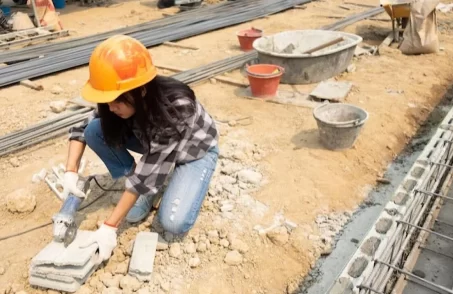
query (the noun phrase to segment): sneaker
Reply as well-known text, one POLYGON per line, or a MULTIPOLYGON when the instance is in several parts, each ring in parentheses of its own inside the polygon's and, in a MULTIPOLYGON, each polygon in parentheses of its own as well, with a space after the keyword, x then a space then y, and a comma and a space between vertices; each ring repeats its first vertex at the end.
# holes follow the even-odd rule
POLYGON ((129 212, 128 213, 126 217, 126 220, 130 223, 135 223, 140 221, 147 217, 152 207, 152 197, 148 197, 146 196, 140 195, 136 202, 129 212))

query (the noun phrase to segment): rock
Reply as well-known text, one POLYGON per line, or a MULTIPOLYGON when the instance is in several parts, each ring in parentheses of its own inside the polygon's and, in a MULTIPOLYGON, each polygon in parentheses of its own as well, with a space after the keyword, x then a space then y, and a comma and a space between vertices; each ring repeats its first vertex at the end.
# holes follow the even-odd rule
POLYGON ((211 84, 216 84, 217 80, 215 78, 211 78, 209 79, 211 84))
POLYGON ((169 254, 171 257, 178 258, 181 254, 181 248, 180 243, 172 243, 170 247, 169 254))
POLYGON ((289 235, 286 228, 284 227, 279 227, 267 233, 267 237, 271 240, 271 242, 278 246, 282 246, 286 244, 287 243, 289 239, 289 235))
POLYGON ((65 101, 52 101, 49 106, 52 111, 52 112, 56 113, 60 113, 66 110, 67 102, 65 101))
POLYGON ((112 274, 108 272, 109 273, 103 273, 99 278, 102 283, 107 287, 119 287, 119 282, 118 278, 114 279, 112 274))
POLYGON ((17 157, 11 157, 13 158, 9 159, 9 163, 10 163, 12 167, 19 167, 20 165, 20 163, 17 157))
POLYGON ((208 237, 208 241, 209 239, 210 243, 217 245, 219 244, 219 236, 218 231, 214 230, 210 231, 209 231, 207 235, 208 237))
POLYGON ((223 185, 228 184, 234 184, 236 183, 236 179, 234 177, 227 175, 221 175, 219 178, 219 183, 223 185))
POLYGON ((128 275, 125 275, 120 281, 120 285, 121 289, 128 291, 129 290, 136 291, 141 288, 141 283, 134 277, 132 277, 128 275))
POLYGON ((190 254, 192 254, 196 252, 196 247, 194 243, 192 242, 190 242, 185 244, 185 248, 184 249, 185 253, 190 254))
POLYGON ((193 257, 195 258, 191 258, 189 261, 189 265, 191 268, 195 268, 199 266, 201 263, 201 259, 200 261, 199 257, 193 257))
POLYGON ((221 239, 223 240, 220 240, 220 245, 226 248, 228 248, 230 243, 229 242, 229 241, 225 239, 221 239))
POLYGON ((234 205, 232 204, 225 204, 221 206, 220 210, 223 212, 228 212, 233 210, 234 209, 234 205))
POLYGON ((241 170, 238 174, 238 179, 243 182, 252 184, 257 185, 261 182, 262 178, 262 175, 259 173, 252 170, 246 169, 245 170, 241 170))
POLYGON ((137 291, 136 293, 139 294, 149 294, 153 293, 151 289, 148 287, 144 288, 143 288, 137 291))
POLYGON ((119 247, 116 247, 113 252, 113 256, 112 259, 116 260, 118 262, 122 262, 126 260, 126 257, 123 252, 119 247))
POLYGON ((19 292, 15 292, 15 294, 28 294, 28 292, 24 291, 17 291, 19 292))
POLYGON ((242 263, 243 259, 242 255, 237 251, 235 250, 227 253, 225 257, 224 262, 229 265, 239 265, 242 263))
POLYGON ((237 121, 233 120, 232 120, 228 122, 228 125, 231 127, 235 127, 237 125, 237 121))
POLYGON ((156 250, 159 251, 167 250, 169 246, 167 241, 160 236, 162 235, 158 235, 158 241, 157 245, 156 250))
POLYGON ((169 282, 165 281, 160 284, 161 288, 164 292, 169 292, 170 290, 170 286, 169 282))
POLYGON ((31 193, 28 189, 24 188, 15 191, 11 193, 6 196, 6 202, 7 208, 10 212, 15 213, 15 212, 20 213, 31 213, 35 209, 36 205, 36 200, 35 195, 31 193))
POLYGON ((107 288, 102 291, 102 294, 123 294, 123 290, 122 292, 119 288, 115 287, 111 287, 113 288, 107 288))
POLYGON ((79 228, 81 230, 95 231, 98 228, 97 223, 97 219, 87 219, 82 222, 79 228))
POLYGON ((116 267, 114 272, 115 274, 126 275, 128 271, 128 264, 127 262, 123 262, 123 263, 118 264, 116 267))
POLYGON ((226 238, 226 237, 228 233, 228 231, 224 229, 221 229, 219 233, 220 238, 226 238))
POLYGON ((233 239, 231 244, 230 245, 230 249, 239 251, 241 253, 246 253, 249 249, 248 245, 246 243, 239 239, 233 239))
POLYGON ((62 91, 63 93, 63 88, 57 85, 53 86, 51 89, 51 93, 57 95, 61 93, 62 91))
POLYGON ((60 292, 58 291, 53 290, 49 290, 48 289, 47 294, 60 294, 60 292))
POLYGON ((76 294, 91 294, 94 292, 86 285, 82 285, 77 292, 74 293, 76 294))
POLYGON ((200 252, 205 252, 207 249, 207 244, 203 242, 201 242, 198 244, 197 251, 200 252))
POLYGON ((354 64, 350 64, 347 68, 347 72, 350 73, 355 72, 356 70, 356 65, 354 64))
POLYGON ((4 267, 0 267, 0 275, 3 275, 6 271, 4 267))
POLYGON ((296 281, 294 281, 290 283, 287 286, 287 293, 290 294, 294 293, 298 293, 300 292, 299 283, 296 281))

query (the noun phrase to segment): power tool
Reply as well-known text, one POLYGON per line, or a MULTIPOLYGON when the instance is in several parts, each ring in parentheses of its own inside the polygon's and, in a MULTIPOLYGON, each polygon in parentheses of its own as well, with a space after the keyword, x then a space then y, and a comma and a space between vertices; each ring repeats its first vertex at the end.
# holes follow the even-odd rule
MULTIPOLYGON (((76 196, 70 193, 64 201, 62 206, 59 212, 55 214, 52 218, 53 226, 53 235, 54 241, 59 242, 59 243, 63 242, 65 247, 68 247, 74 240, 77 234, 76 214, 80 207, 80 206, 84 199, 76 196)), ((77 184, 77 188, 87 194, 89 189, 92 177, 88 178, 79 177, 77 184)))

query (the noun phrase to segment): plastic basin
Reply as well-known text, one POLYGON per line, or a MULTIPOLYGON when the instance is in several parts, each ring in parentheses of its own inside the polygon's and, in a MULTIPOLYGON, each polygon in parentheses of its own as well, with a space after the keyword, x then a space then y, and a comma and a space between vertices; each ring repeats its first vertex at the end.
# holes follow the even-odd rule
POLYGON ((254 41, 253 45, 254 49, 258 51, 258 58, 260 63, 275 64, 285 68, 285 72, 280 81, 286 84, 305 84, 316 83, 330 78, 346 70, 353 57, 356 46, 362 41, 361 37, 357 35, 341 32, 322 30, 299 30, 284 32, 269 36, 262 37, 254 41), (343 36, 344 40, 341 42, 310 54, 303 53, 303 52, 338 38, 343 36))

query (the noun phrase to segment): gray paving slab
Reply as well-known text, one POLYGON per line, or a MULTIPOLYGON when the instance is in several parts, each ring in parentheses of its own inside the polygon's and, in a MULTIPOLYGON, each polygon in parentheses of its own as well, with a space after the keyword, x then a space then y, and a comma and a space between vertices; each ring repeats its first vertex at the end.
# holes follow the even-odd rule
POLYGON ((309 95, 319 99, 324 99, 329 100, 334 102, 338 102, 343 101, 350 91, 352 87, 352 83, 348 82, 340 82, 328 80, 329 81, 324 81, 318 84, 318 85, 309 95))
POLYGON ((141 232, 138 233, 135 241, 129 268, 129 274, 133 276, 142 281, 147 281, 151 280, 153 270, 154 262, 158 239, 158 234, 151 232, 141 232))
POLYGON ((60 243, 53 241, 50 243, 40 252, 31 260, 32 266, 48 264, 59 266, 82 266, 86 265, 88 261, 92 258, 98 248, 97 245, 92 245, 86 248, 78 247, 94 233, 90 231, 79 230, 77 234, 76 238, 66 249, 63 243, 60 243))
POLYGON ((39 274, 43 275, 52 274, 56 274, 62 276, 67 276, 79 279, 83 279, 91 270, 95 265, 94 258, 91 258, 85 265, 81 266, 57 266, 48 264, 32 266, 30 272, 32 274, 39 274))

